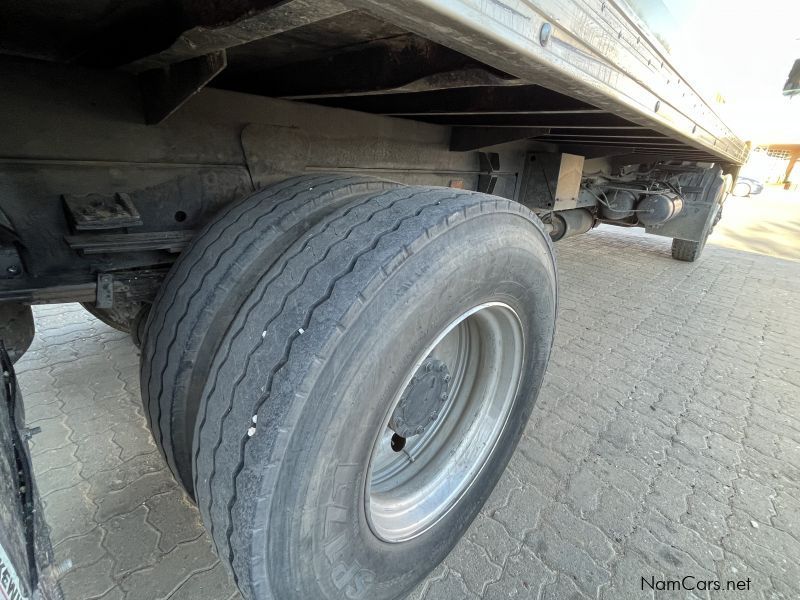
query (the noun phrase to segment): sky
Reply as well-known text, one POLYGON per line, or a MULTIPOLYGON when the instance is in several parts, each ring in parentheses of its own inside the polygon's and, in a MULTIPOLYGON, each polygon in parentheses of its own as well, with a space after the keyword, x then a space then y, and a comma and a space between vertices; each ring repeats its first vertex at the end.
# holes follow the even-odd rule
POLYGON ((782 90, 794 60, 800 58, 800 0, 627 0, 641 15, 642 9, 661 16, 652 27, 669 45, 675 66, 712 105, 725 122, 739 137, 758 143, 800 143, 800 96, 791 98, 782 96, 782 90), (725 99, 725 104, 712 104, 717 93, 725 99))

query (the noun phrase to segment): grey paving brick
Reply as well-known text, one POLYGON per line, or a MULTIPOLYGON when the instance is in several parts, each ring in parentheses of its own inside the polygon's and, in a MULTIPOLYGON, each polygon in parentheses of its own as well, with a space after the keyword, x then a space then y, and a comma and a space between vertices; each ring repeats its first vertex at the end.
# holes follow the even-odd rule
POLYGON ((546 497, 530 484, 511 492, 508 502, 503 508, 494 511, 493 518, 504 526, 506 531, 517 540, 522 541, 526 533, 535 529, 539 523, 541 511, 547 503, 546 497))
POLYGON ((193 573, 185 580, 170 598, 170 600, 196 600, 200 598, 214 598, 225 599, 230 598, 233 584, 229 574, 220 562, 216 562, 211 568, 193 573))
POLYGON ((177 544, 190 541, 202 535, 204 532, 199 513, 196 508, 181 490, 174 489, 161 494, 153 496, 146 501, 148 509, 146 517, 147 523, 158 532, 158 548, 163 553, 169 553, 177 544))
POLYGON ((455 599, 472 600, 479 597, 469 591, 460 574, 449 569, 443 577, 432 582, 424 596, 425 600, 438 600, 455 599))
POLYGON ((113 573, 116 579, 123 575, 153 564, 159 556, 159 549, 157 544, 159 535, 158 531, 146 522, 148 510, 146 506, 141 506, 133 511, 111 518, 103 524, 106 531, 104 546, 110 555, 116 557, 113 573))
POLYGON ((530 549, 524 547, 509 558, 501 579, 488 585, 484 596, 485 600, 498 600, 508 598, 532 600, 543 597, 549 585, 555 582, 555 573, 544 564, 530 549))
POLYGON ((550 600, 589 600, 590 598, 579 589, 574 580, 562 573, 559 573, 554 582, 547 585, 542 596, 550 600))
POLYGON ((126 593, 127 598, 135 600, 150 600, 154 598, 167 598, 199 572, 206 570, 217 561, 212 552, 210 542, 205 535, 194 541, 178 545, 169 553, 160 557, 157 564, 143 568, 126 575, 119 579, 119 585, 126 593))
POLYGON ((580 543, 564 536, 564 531, 557 529, 545 522, 538 530, 526 536, 525 544, 550 570, 563 573, 572 578, 587 595, 595 596, 601 587, 609 584, 611 575, 608 569, 599 564, 580 543))
POLYGON ((465 538, 484 549, 492 562, 497 565, 503 567, 510 556, 519 550, 521 542, 509 533, 505 526, 496 520, 480 514, 467 533, 465 538))
POLYGON ((661 572, 650 564, 637 552, 632 550, 625 553, 615 564, 613 570, 613 578, 610 584, 602 588, 599 597, 603 600, 652 600, 655 596, 654 592, 642 584, 642 578, 661 577, 661 572))
POLYGON ((65 598, 71 598, 88 600, 105 596, 113 591, 117 585, 111 576, 113 565, 113 559, 107 555, 96 562, 84 567, 77 567, 65 574, 60 581, 65 598))
POLYGON ((97 525, 94 529, 80 536, 69 538, 58 544, 54 548, 55 555, 58 562, 70 561, 74 569, 91 566, 96 563, 108 554, 102 543, 107 532, 101 527, 97 525))
POLYGON ((96 507, 90 494, 91 487, 83 480, 81 483, 62 489, 53 492, 43 499, 45 512, 51 532, 51 538, 55 544, 67 538, 86 534, 96 526, 94 515, 96 507))
POLYGON ((96 517, 102 522, 116 515, 130 512, 142 505, 152 496, 175 489, 174 483, 167 472, 163 470, 145 474, 118 490, 111 491, 97 500, 98 508, 96 517))
POLYGON ((499 579, 502 572, 502 568, 490 560, 487 551, 482 547, 467 539, 460 544, 459 552, 452 553, 445 562, 450 569, 460 574, 462 579, 468 590, 478 596, 482 595, 487 585, 499 579))

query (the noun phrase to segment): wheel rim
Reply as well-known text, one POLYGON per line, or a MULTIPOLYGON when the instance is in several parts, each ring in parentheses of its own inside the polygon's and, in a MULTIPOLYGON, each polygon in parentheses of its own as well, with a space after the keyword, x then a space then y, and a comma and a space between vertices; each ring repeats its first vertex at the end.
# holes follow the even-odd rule
POLYGON ((749 185, 744 183, 737 183, 734 187, 732 191, 732 195, 740 197, 745 197, 751 194, 751 189, 749 185))
POLYGON ((412 539, 429 529, 454 507, 477 478, 496 447, 512 409, 521 378, 525 347, 522 324, 516 312, 504 303, 494 302, 480 305, 464 313, 454 320, 433 340, 406 375, 393 401, 373 446, 368 467, 365 498, 367 520, 374 534, 385 541, 395 543, 412 539), (389 424, 399 404, 418 374, 431 361, 438 365, 445 364, 449 377, 447 397, 436 407, 438 417, 427 425, 422 433, 408 437, 402 450, 393 449, 392 438, 397 436, 389 424))

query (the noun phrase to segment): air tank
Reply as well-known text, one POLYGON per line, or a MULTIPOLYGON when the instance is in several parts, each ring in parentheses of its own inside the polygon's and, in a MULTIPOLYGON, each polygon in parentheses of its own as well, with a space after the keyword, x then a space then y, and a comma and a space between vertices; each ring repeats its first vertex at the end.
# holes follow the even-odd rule
POLYGON ((622 220, 634 215, 634 208, 637 198, 637 194, 626 190, 610 190, 605 193, 607 206, 601 205, 601 213, 604 218, 610 220, 622 220))
POLYGON ((553 213, 551 219, 552 228, 550 234, 552 240, 556 241, 589 231, 594 226, 595 220, 594 215, 589 211, 585 209, 572 209, 553 213))
POLYGON ((678 215, 681 211, 683 207, 683 199, 676 195, 670 196, 663 194, 647 194, 643 198, 636 207, 636 213, 639 221, 642 225, 649 226, 662 224, 678 215))

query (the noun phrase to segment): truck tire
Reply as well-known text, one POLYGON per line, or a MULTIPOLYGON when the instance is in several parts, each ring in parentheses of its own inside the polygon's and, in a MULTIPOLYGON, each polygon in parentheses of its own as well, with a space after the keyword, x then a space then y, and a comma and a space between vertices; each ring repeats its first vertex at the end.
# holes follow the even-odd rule
POLYGON ((143 304, 131 324, 131 335, 133 343, 137 348, 141 348, 143 346, 146 335, 148 318, 152 306, 148 303, 143 303, 143 304))
POLYGON ((511 456, 530 416, 551 351, 556 311, 556 272, 551 242, 537 217, 518 203, 474 192, 415 186, 388 191, 356 201, 326 217, 284 253, 265 275, 253 281, 252 292, 242 303, 211 364, 194 436, 195 488, 199 508, 217 550, 247 600, 382 599, 401 598, 448 554, 486 501, 511 456))
POLYGON ((347 177, 326 174, 296 177, 261 190, 233 206, 211 222, 195 237, 170 271, 160 289, 140 334, 144 337, 140 362, 140 378, 142 398, 152 434, 172 472, 189 494, 193 496, 191 448, 198 401, 214 354, 238 307, 253 285, 289 245, 326 214, 354 198, 393 187, 397 184, 361 177, 347 177))
MULTIPOLYGON (((718 168, 711 168, 696 174, 688 173, 687 177, 700 177, 696 184, 704 183, 702 195, 710 195, 713 199, 712 209, 709 215, 700 241, 696 241, 673 238, 671 249, 672 258, 684 262, 694 262, 700 257, 708 239, 714 228, 721 218, 722 214, 722 206, 725 196, 725 179, 718 168)), ((694 183, 690 181, 686 183, 694 183)))
POLYGON ((713 232, 714 228, 721 218, 722 214, 722 206, 718 206, 710 228, 705 234, 703 240, 699 242, 674 238, 672 242, 671 252, 674 259, 685 262, 693 262, 699 258, 705 246, 707 239, 713 232))
POLYGON ((671 252, 673 259, 685 262, 694 262, 700 256, 705 245, 705 240, 700 242, 685 240, 674 238, 672 242, 671 252))

